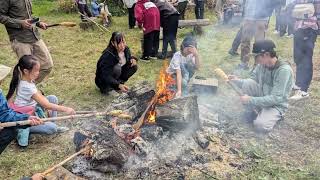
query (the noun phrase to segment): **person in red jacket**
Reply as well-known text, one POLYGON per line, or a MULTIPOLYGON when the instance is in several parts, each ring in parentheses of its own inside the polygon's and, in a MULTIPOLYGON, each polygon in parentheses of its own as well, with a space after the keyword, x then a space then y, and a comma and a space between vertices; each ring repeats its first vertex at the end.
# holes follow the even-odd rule
POLYGON ((141 60, 146 61, 150 61, 150 58, 156 58, 156 57, 158 53, 159 45, 160 23, 160 14, 158 9, 155 4, 151 2, 148 0, 138 0, 134 10, 135 12, 135 17, 139 27, 143 29, 144 36, 143 47, 143 54, 141 58, 141 60))

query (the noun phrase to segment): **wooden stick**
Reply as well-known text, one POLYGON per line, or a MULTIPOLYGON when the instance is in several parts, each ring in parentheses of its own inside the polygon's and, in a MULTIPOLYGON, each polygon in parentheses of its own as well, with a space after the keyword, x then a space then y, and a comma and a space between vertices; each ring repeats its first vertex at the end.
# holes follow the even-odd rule
POLYGON ((76 26, 76 23, 72 22, 60 22, 62 23, 50 24, 52 25, 47 25, 47 27, 61 26, 68 27, 72 27, 76 26))
POLYGON ((76 114, 84 114, 95 113, 97 111, 76 111, 76 114))
POLYGON ((221 79, 228 83, 228 84, 239 96, 243 96, 244 95, 241 89, 237 86, 231 81, 230 82, 228 77, 222 69, 218 68, 217 67, 214 71, 217 76, 221 79))
POLYGON ((70 156, 58 164, 57 164, 52 167, 48 169, 42 173, 40 173, 44 176, 48 175, 50 173, 59 167, 63 165, 72 159, 88 150, 88 147, 86 147, 84 148, 70 156))
POLYGON ((158 97, 156 94, 151 101, 149 103, 146 109, 143 113, 142 115, 138 120, 132 127, 136 130, 137 130, 143 125, 145 118, 145 117, 149 111, 152 106, 153 104, 154 106, 154 104, 158 98, 158 97))
MULTIPOLYGON (((81 118, 87 118, 97 116, 101 116, 108 115, 117 116, 123 113, 122 112, 121 110, 113 110, 115 111, 107 112, 98 112, 86 114, 73 115, 57 117, 50 118, 46 118, 40 119, 44 122, 51 121, 58 121, 70 119, 81 118)), ((27 121, 18 121, 12 122, 0 123, 0 127, 3 128, 8 127, 21 126, 30 125, 31 121, 29 120, 25 120, 27 121)))
POLYGON ((85 20, 88 20, 93 23, 102 31, 106 32, 110 32, 108 29, 101 25, 96 22, 85 15, 79 12, 78 13, 82 15, 87 19, 85 20))

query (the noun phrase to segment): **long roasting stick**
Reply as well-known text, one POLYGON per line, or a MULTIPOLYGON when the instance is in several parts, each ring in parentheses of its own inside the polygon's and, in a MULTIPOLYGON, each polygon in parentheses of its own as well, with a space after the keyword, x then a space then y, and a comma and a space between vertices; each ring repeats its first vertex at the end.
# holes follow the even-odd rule
POLYGON ((88 149, 88 147, 86 147, 84 148, 70 156, 58 164, 57 164, 43 172, 42 175, 45 176, 47 175, 59 167, 63 165, 72 159, 81 154, 87 151, 88 149))
POLYGON ((60 22, 62 23, 58 23, 49 25, 46 26, 49 27, 61 26, 68 27, 73 27, 77 25, 76 23, 72 22, 60 22))
MULTIPOLYGON (((65 116, 50 118, 46 118, 40 119, 45 122, 48 121, 58 121, 70 119, 81 118, 85 118, 97 116, 111 115, 116 116, 118 116, 123 113, 122 112, 121 110, 113 110, 115 111, 105 112, 98 112, 94 113, 73 115, 65 116)), ((2 128, 9 127, 19 126, 30 125, 31 121, 29 120, 25 120, 27 121, 18 121, 12 122, 0 123, 0 127, 2 128)))
POLYGON ((145 119, 145 117, 149 111, 152 106, 153 104, 154 106, 154 104, 158 98, 158 97, 156 94, 151 101, 149 103, 146 109, 143 113, 142 115, 138 120, 133 126, 134 129, 137 130, 141 127, 145 119))
POLYGON ((230 82, 228 77, 222 69, 218 68, 217 67, 214 71, 217 76, 221 79, 228 83, 231 88, 240 96, 243 96, 244 95, 242 91, 231 81, 230 82))

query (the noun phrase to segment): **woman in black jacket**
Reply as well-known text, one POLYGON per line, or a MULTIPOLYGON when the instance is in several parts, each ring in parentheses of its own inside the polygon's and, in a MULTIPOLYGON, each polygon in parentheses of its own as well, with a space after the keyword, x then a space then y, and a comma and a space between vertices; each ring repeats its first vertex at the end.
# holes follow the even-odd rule
POLYGON ((110 91, 114 90, 124 92, 128 92, 128 87, 124 84, 137 70, 137 58, 131 55, 129 47, 126 44, 125 39, 123 34, 119 32, 113 32, 113 33, 108 46, 103 52, 102 55, 98 61, 97 66, 95 82, 101 93, 106 94, 110 91))

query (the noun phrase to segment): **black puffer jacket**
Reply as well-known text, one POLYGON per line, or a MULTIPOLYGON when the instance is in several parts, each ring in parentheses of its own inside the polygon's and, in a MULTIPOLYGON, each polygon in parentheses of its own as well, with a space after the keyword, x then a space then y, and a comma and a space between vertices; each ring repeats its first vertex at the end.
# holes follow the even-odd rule
MULTIPOLYGON (((117 49, 115 49, 108 48, 103 51, 103 53, 98 61, 97 65, 95 81, 96 85, 100 88, 103 88, 110 87, 117 90, 120 83, 118 80, 113 77, 113 68, 118 64, 120 59, 116 50, 117 49)), ((126 60, 126 64, 124 65, 131 65, 131 61, 129 61, 133 58, 136 59, 135 57, 131 56, 130 50, 127 46, 124 51, 125 56, 126 60)))

